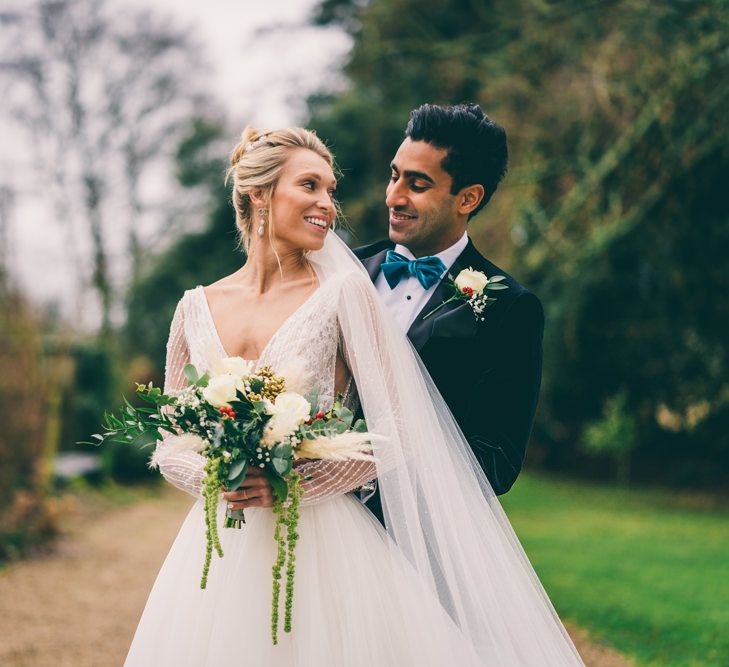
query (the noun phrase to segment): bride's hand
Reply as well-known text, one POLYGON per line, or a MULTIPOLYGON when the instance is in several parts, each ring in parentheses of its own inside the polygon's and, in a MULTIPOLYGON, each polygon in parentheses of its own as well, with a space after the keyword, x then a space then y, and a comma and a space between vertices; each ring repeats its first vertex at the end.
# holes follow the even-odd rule
POLYGON ((228 506, 230 510, 245 509, 252 507, 272 507, 274 499, 272 489, 268 481, 263 472, 258 469, 252 468, 246 475, 245 479, 239 488, 234 491, 227 491, 222 494, 224 499, 228 501, 228 506))

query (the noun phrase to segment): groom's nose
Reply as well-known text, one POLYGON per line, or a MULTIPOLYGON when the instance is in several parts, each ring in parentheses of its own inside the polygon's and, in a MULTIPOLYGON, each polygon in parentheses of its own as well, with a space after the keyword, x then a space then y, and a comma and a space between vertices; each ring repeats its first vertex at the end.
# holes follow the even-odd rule
POLYGON ((400 181, 393 183, 391 181, 386 190, 386 198, 385 203, 388 208, 394 208, 400 206, 407 206, 409 202, 407 197, 405 188, 400 185, 400 181))

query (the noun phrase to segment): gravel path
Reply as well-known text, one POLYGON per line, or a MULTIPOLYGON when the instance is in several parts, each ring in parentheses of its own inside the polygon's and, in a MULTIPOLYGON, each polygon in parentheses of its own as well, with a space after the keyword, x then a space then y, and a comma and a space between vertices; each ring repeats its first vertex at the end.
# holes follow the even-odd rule
MULTIPOLYGON (((161 495, 124 507, 82 507, 78 518, 71 522, 67 536, 53 555, 16 564, 0 572, 0 665, 8 667, 114 667, 122 665, 147 596, 166 553, 191 502, 190 497, 173 490, 167 490, 161 495)), ((583 632, 569 629, 587 665, 591 667, 629 667, 629 663, 616 652, 589 642, 583 632)))

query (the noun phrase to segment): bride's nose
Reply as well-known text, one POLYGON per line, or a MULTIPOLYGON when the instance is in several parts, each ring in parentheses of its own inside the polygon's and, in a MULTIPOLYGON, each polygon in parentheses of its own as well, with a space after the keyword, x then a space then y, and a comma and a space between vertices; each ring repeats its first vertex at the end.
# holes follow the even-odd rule
POLYGON ((317 202, 317 206, 327 215, 328 219, 332 218, 335 212, 335 207, 333 202, 330 197, 325 200, 323 199, 317 202))

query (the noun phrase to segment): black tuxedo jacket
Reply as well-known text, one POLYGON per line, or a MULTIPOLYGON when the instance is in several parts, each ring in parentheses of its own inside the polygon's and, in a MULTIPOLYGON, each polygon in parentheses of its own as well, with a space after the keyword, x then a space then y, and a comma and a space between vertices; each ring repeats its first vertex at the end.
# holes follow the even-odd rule
MULTIPOLYGON (((521 470, 536 408, 541 378, 544 315, 540 301, 513 278, 482 256, 469 238, 468 244, 410 327, 408 335, 463 432, 495 492, 500 495, 509 490, 521 470), (470 305, 461 301, 452 302, 424 321, 423 317, 447 298, 446 280, 468 267, 484 272, 487 276, 504 275, 509 289, 491 292, 497 300, 484 311, 485 321, 477 321, 470 305)), ((395 246, 389 240, 353 250, 375 282, 387 251, 395 246)), ((367 502, 367 506, 384 524, 379 496, 378 491, 367 502)))

